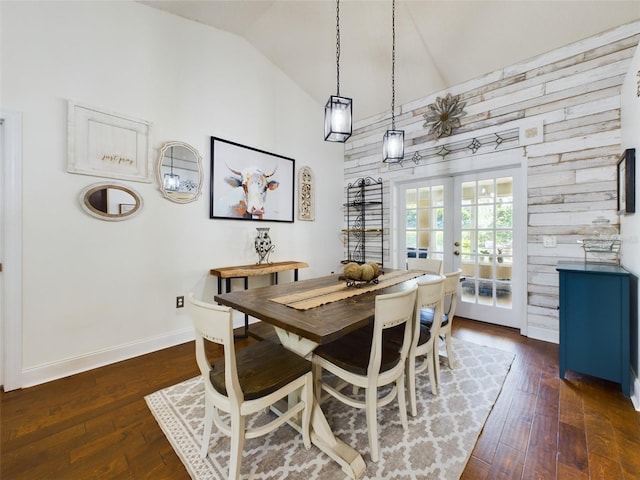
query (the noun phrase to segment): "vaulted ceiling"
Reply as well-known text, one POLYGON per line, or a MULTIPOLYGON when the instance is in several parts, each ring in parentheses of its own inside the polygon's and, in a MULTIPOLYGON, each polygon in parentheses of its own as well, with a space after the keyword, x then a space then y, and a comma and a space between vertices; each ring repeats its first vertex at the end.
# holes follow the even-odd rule
MULTIPOLYGON (((408 102, 610 29, 640 19, 640 0, 611 1, 518 1, 396 0, 396 105, 408 102)), ((239 35, 261 52, 322 105, 336 91, 336 3, 332 0, 183 0, 171 1, 145 0, 140 3, 239 35)), ((341 0, 340 5, 340 94, 353 98, 355 119, 362 119, 391 109, 391 0, 341 0)))

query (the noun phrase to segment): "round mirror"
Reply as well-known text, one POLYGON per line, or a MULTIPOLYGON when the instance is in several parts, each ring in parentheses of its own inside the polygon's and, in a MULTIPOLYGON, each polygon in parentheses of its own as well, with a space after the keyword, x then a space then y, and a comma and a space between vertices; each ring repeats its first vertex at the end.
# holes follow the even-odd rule
POLYGON ((174 141, 166 143, 160 149, 157 172, 160 189, 164 196, 175 203, 187 203, 195 201, 201 194, 203 179, 202 158, 196 149, 186 143, 174 141))
POLYGON ((133 217, 141 210, 143 203, 142 199, 139 194, 132 189, 124 185, 116 183, 96 183, 83 189, 79 198, 83 210, 92 216, 103 220, 112 221, 118 221, 133 217))

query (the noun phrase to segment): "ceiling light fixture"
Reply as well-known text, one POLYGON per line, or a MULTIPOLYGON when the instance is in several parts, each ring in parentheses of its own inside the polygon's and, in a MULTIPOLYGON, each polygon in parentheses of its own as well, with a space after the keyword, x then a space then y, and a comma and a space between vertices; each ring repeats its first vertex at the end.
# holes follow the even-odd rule
POLYGON ((340 97, 340 34, 339 21, 340 17, 339 0, 336 0, 336 54, 337 76, 337 94, 330 97, 325 106, 324 128, 325 141, 340 142, 344 143, 352 135, 352 98, 340 97))
POLYGON ((395 0, 392 3, 392 95, 391 118, 392 119, 391 130, 387 130, 383 139, 383 162, 388 163, 399 163, 404 158, 404 130, 395 130, 395 0))

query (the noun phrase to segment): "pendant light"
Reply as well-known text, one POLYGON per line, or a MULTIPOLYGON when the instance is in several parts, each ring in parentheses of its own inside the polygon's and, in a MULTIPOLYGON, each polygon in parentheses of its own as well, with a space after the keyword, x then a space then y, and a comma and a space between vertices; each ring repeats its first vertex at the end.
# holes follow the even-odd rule
POLYGON ((171 147, 170 154, 171 163, 170 164, 170 173, 165 173, 163 177, 163 185, 165 190, 170 191, 178 191, 180 184, 180 176, 173 173, 173 147, 171 147))
POLYGON ((339 0, 336 0, 336 54, 337 76, 337 94, 330 97, 325 106, 324 127, 324 135, 325 141, 338 142, 344 143, 352 135, 352 99, 340 96, 340 37, 339 20, 340 16, 339 5, 339 0))
POLYGON ((404 130, 395 130, 395 0, 392 3, 392 88, 392 94, 391 117, 392 120, 391 129, 386 131, 383 140, 383 162, 388 163, 399 163, 404 158, 404 130))

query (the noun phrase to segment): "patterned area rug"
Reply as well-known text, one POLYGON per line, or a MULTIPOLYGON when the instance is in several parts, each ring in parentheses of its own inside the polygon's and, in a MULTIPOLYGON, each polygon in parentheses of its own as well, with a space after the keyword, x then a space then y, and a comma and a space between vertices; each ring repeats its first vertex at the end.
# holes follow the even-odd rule
MULTIPOLYGON (((405 432, 401 426, 396 401, 392 402, 378 411, 380 461, 374 464, 370 459, 364 410, 356 410, 332 399, 323 404, 322 408, 336 436, 359 451, 363 455, 367 468, 364 479, 459 479, 486 420, 499 394, 514 357, 511 353, 463 341, 453 338, 457 369, 449 370, 445 360, 441 366, 441 388, 438 396, 431 395, 426 371, 419 376, 418 383, 418 417, 409 417, 409 429, 405 432)), ((201 378, 197 377, 154 393, 145 398, 150 409, 193 479, 226 479, 230 447, 228 437, 214 430, 207 459, 200 459, 199 455, 204 411, 203 399, 204 391, 201 378)), ((322 480, 347 478, 338 465, 315 446, 305 451, 301 437, 293 428, 285 425, 265 437, 246 441, 243 453, 242 479, 289 479, 322 480)), ((271 412, 250 419, 253 424, 265 423, 271 412)))

